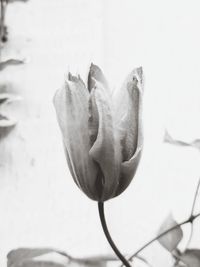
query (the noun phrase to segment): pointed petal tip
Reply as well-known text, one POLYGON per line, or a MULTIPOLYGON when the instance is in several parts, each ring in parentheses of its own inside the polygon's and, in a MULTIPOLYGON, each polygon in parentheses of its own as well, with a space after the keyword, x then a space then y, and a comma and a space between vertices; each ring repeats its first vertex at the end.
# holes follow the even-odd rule
POLYGON ((70 73, 69 71, 65 76, 65 81, 64 85, 68 87, 70 86, 70 84, 74 83, 78 84, 76 83, 81 83, 83 87, 84 86, 85 88, 85 84, 80 75, 80 74, 77 73, 76 75, 72 75, 71 71, 70 73))
POLYGON ((71 72, 68 72, 67 77, 68 80, 71 81, 72 76, 71 72))
POLYGON ((91 62, 90 66, 90 70, 92 68, 96 68, 97 67, 98 69, 98 66, 92 62, 91 62))
POLYGON ((88 75, 88 88, 89 92, 91 91, 95 84, 94 81, 94 79, 99 82, 103 84, 106 87, 104 88, 108 88, 108 83, 105 77, 103 72, 99 66, 92 63, 91 63, 88 75))
POLYGON ((143 67, 141 66, 137 68, 137 72, 141 80, 143 80, 143 67))
POLYGON ((95 75, 96 73, 97 72, 101 72, 101 70, 99 66, 93 63, 91 63, 89 71, 90 74, 95 75))
POLYGON ((143 92, 144 90, 144 82, 143 69, 141 65, 140 67, 133 69, 132 73, 131 71, 131 75, 133 78, 133 80, 135 80, 137 86, 139 90, 139 91, 143 92))
POLYGON ((67 76, 67 80, 70 82, 75 82, 75 83, 79 81, 77 80, 79 80, 77 76, 71 74, 71 72, 68 72, 67 76))
POLYGON ((138 75, 141 80, 143 79, 143 68, 141 65, 140 67, 134 68, 132 72, 133 74, 138 75))

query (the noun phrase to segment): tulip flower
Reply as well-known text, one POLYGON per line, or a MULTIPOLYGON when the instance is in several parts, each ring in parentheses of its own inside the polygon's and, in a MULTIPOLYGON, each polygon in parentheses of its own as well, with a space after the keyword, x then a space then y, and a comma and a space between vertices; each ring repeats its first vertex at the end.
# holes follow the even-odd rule
POLYGON ((129 74, 120 90, 115 94, 111 94, 107 81, 102 71, 98 66, 91 64, 86 85, 80 76, 74 76, 69 73, 63 87, 56 92, 54 99, 54 103, 60 128, 62 133, 66 157, 71 174, 78 187, 90 198, 99 202, 103 202, 119 195, 127 188, 134 176, 141 156, 142 148, 142 139, 141 112, 143 93, 143 77, 142 68, 136 68, 129 74))

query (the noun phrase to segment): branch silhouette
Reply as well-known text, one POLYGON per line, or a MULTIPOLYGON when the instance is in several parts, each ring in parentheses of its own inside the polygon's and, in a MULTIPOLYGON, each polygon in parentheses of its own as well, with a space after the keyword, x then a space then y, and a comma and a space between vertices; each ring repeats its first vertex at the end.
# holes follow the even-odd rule
MULTIPOLYGON (((200 187, 200 178, 199 178, 197 187, 195 192, 194 199, 192 205, 191 212, 188 218, 180 223, 170 228, 153 238, 149 241, 146 243, 133 254, 127 259, 132 262, 133 258, 137 257, 140 252, 141 252, 149 246, 160 238, 172 231, 186 224, 190 223, 192 227, 191 228, 191 232, 189 240, 187 246, 188 246, 191 240, 193 233, 193 224, 194 220, 196 220, 199 216, 200 218, 200 212, 195 215, 194 214, 195 205, 197 200, 198 194, 200 187)), ((123 265, 119 266, 122 267, 123 265)))

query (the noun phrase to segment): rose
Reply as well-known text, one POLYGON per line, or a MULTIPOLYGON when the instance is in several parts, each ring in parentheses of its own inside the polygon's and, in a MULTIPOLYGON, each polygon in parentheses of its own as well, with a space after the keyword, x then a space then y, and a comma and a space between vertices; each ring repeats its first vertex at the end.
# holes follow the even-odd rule
POLYGON ((63 87, 55 93, 54 103, 60 128, 61 128, 66 156, 71 174, 75 182, 82 191, 91 199, 102 202, 112 198, 120 194, 127 188, 135 174, 140 159, 142 148, 141 105, 142 107, 143 85, 143 79, 142 68, 135 69, 129 74, 120 91, 118 101, 115 95, 111 95, 109 91, 108 84, 101 70, 98 66, 91 64, 90 70, 88 76, 87 88, 80 77, 73 76, 69 73, 63 87))

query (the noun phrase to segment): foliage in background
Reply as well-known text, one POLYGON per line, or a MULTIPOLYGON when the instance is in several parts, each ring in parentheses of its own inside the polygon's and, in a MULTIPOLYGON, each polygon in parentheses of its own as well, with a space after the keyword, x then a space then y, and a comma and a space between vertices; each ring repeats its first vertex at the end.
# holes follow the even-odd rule
POLYGON ((54 249, 44 248, 31 249, 25 248, 19 248, 21 249, 17 249, 10 252, 7 257, 8 261, 7 267, 64 267, 68 266, 73 267, 78 266, 87 267, 85 266, 101 267, 105 267, 107 266, 107 262, 110 258, 88 258, 82 259, 74 258, 63 252, 54 249))
MULTIPOLYGON (((200 212, 195 214, 195 208, 199 193, 200 185, 200 179, 199 179, 192 204, 191 211, 187 219, 181 222, 182 223, 177 223, 171 214, 166 218, 160 227, 157 236, 146 243, 131 256, 126 258, 129 258, 129 262, 135 266, 135 259, 139 259, 146 266, 153 267, 149 260, 139 254, 156 241, 158 241, 161 246, 169 252, 172 258, 173 265, 168 267, 200 267, 200 248, 189 248, 190 243, 193 235, 193 225, 197 218, 200 218, 200 212), (191 226, 191 230, 189 238, 187 243, 184 249, 180 250, 179 245, 184 236, 184 231, 181 226, 188 224, 192 225, 191 226)), ((117 266, 116 259, 115 257, 101 257, 82 259, 76 259, 63 252, 57 250, 47 249, 24 249, 20 248, 12 251, 8 254, 8 263, 7 267, 48 267, 87 266, 91 266, 104 267, 109 266, 109 262, 114 262, 114 266, 117 266)), ((167 142, 166 139, 166 134, 164 141, 172 144, 182 144, 182 141, 176 140, 176 141, 168 134, 167 142)))
POLYGON ((26 2, 29 0, 0 0, 1 9, 0 12, 1 10, 0 17, 0 39, 2 43, 3 41, 3 43, 7 41, 8 37, 8 32, 6 24, 5 26, 5 21, 7 5, 11 3, 20 2, 26 2))
MULTIPOLYGON (((193 233, 193 226, 194 222, 200 215, 194 213, 194 209, 198 194, 199 188, 199 184, 198 184, 193 203, 191 213, 188 218, 188 219, 180 223, 176 222, 171 215, 164 221, 159 230, 157 236, 148 242, 130 257, 129 256, 130 261, 135 260, 136 257, 140 259, 146 266, 152 266, 144 257, 140 256, 140 253, 154 242, 158 241, 163 248, 169 252, 174 262, 172 267, 185 267, 183 266, 192 267, 200 267, 200 249, 196 248, 188 249, 193 233), (181 226, 186 224, 191 224, 191 233, 187 244, 184 250, 180 251, 179 245, 185 234, 181 226)), ((63 252, 53 249, 48 249, 44 248, 42 249, 18 248, 20 249, 12 250, 8 255, 8 267, 52 267, 83 266, 106 267, 110 262, 114 262, 117 267, 116 259, 113 257, 101 257, 82 259, 74 258, 63 252)), ((2 89, 3 85, 1 82, 3 79, 3 72, 7 67, 20 65, 24 63, 22 60, 16 59, 9 59, 2 61, 0 57, 0 132, 2 132, 3 128, 14 127, 17 122, 8 117, 3 111, 3 107, 18 99, 18 96, 9 93, 5 93, 2 89)), ((4 45, 8 38, 8 30, 5 24, 5 18, 7 5, 16 2, 25 2, 28 0, 1 0, 0 37, 0 51, 2 55, 4 45)), ((172 138, 168 132, 165 133, 165 142, 175 145, 186 147, 193 147, 200 150, 200 139, 197 139, 189 143, 172 138)), ((133 262, 133 263, 135 267, 135 262, 133 262)))
POLYGON ((3 49, 6 44, 7 38, 7 28, 5 25, 5 19, 7 4, 12 3, 17 1, 1 0, 0 1, 1 8, 0 17, 0 136, 1 138, 7 135, 8 132, 16 125, 17 121, 17 120, 12 118, 8 115, 6 110, 9 105, 12 105, 12 103, 19 100, 21 98, 17 95, 6 91, 4 89, 6 86, 4 82, 4 70, 9 67, 11 66, 15 66, 17 67, 19 65, 24 64, 24 61, 19 59, 8 58, 7 60, 2 60, 3 49))

